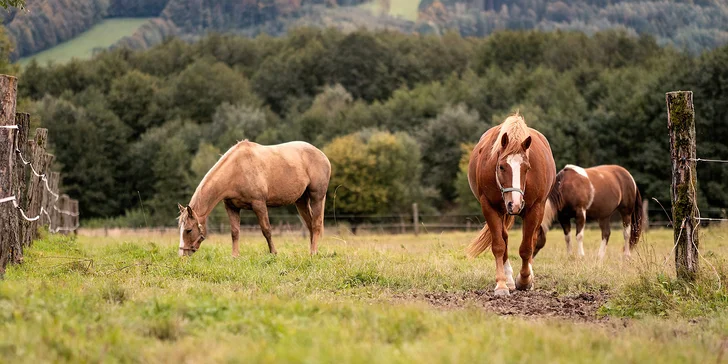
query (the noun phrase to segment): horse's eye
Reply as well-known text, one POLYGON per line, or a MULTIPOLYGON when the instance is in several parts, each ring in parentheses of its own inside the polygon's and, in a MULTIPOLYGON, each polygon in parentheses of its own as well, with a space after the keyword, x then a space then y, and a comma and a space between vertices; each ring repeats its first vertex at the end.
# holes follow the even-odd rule
POLYGON ((502 171, 506 170, 505 169, 505 167, 503 166, 499 166, 499 169, 502 171))
POLYGON ((186 233, 191 233, 192 231, 192 229, 186 229, 186 233))

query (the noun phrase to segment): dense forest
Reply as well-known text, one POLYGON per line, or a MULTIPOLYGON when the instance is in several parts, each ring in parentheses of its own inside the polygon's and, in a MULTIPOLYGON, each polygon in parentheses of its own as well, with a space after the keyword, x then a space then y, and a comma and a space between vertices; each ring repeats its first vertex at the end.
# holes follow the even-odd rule
MULTIPOLYGON (((49 129, 58 167, 62 170, 64 191, 80 201, 84 218, 128 216, 119 223, 140 224, 140 199, 152 224, 173 224, 178 202, 186 203, 204 174, 227 149, 243 138, 265 144, 296 140, 306 140, 325 150, 333 164, 332 192, 337 186, 337 214, 394 214, 407 211, 412 202, 441 213, 475 210, 460 161, 469 148, 487 128, 502 121, 510 113, 519 109, 529 125, 543 132, 551 143, 558 169, 569 163, 587 166, 608 163, 622 164, 632 172, 644 196, 658 198, 668 209, 670 168, 664 92, 688 88, 695 92, 698 128, 698 156, 728 159, 728 84, 719 81, 728 79, 728 46, 696 56, 659 46, 652 36, 633 37, 624 32, 610 31, 588 36, 578 32, 503 31, 484 38, 462 38, 457 32, 438 36, 408 35, 393 31, 358 31, 346 33, 331 29, 303 28, 281 38, 261 36, 255 38, 213 34, 193 44, 173 39, 146 51, 118 49, 101 53, 91 60, 44 67, 32 62, 20 75, 20 109, 32 112, 36 122, 49 129)), ((698 169, 700 200, 704 215, 728 205, 728 169, 722 164, 701 164, 698 169)))
POLYGON ((672 45, 696 54, 728 43, 728 5, 723 0, 558 0, 422 0, 419 4, 419 16, 415 21, 388 16, 386 11, 396 0, 368 0, 381 2, 384 12, 375 14, 356 6, 367 0, 121 0, 27 0, 27 11, 15 9, 1 12, 3 23, 16 46, 15 58, 32 54, 68 40, 106 18, 123 17, 153 17, 133 35, 120 40, 118 46, 137 48, 146 48, 162 42, 172 35, 188 41, 197 40, 211 31, 224 32, 253 36, 263 33, 274 36, 284 35, 290 30, 301 26, 332 27, 345 31, 352 31, 361 28, 374 29, 395 29, 403 32, 441 35, 454 30, 465 36, 484 36, 500 30, 576 30, 591 34, 602 30, 617 29, 636 36, 646 34, 654 36, 659 45, 672 45))

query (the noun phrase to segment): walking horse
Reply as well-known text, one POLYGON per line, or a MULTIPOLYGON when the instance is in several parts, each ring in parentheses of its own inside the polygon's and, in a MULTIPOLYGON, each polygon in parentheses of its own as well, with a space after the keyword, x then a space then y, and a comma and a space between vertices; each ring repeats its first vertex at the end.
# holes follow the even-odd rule
POLYGON ((557 218, 563 229, 568 253, 572 253, 570 230, 571 226, 570 219, 575 218, 577 254, 584 257, 583 238, 586 219, 598 220, 602 235, 601 245, 598 254, 600 261, 604 257, 610 234, 610 221, 613 214, 619 211, 623 226, 624 244, 623 253, 625 257, 629 257, 640 236, 642 228, 642 200, 634 179, 626 169, 617 165, 603 165, 585 169, 574 165, 566 165, 557 175, 555 185, 549 195, 540 233, 538 234, 535 254, 545 245, 547 232, 555 218, 557 218))
POLYGON ((546 138, 539 132, 527 126, 522 116, 517 113, 510 116, 501 124, 490 129, 483 134, 469 157, 468 179, 471 190, 480 203, 486 223, 479 235, 468 246, 467 251, 468 257, 475 257, 490 247, 495 258, 496 268, 496 286, 494 292, 496 296, 508 296, 511 289, 528 290, 533 288, 534 276, 532 267, 535 236, 542 222, 547 196, 555 181, 556 169, 550 146, 546 138), (513 224, 516 215, 523 219, 523 237, 519 250, 522 263, 518 279, 514 281, 512 268, 508 258, 508 230, 513 224))

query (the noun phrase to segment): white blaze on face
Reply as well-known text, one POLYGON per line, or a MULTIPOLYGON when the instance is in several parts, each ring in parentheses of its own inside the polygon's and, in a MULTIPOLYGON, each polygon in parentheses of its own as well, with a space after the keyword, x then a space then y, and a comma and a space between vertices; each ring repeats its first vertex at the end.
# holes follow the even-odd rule
POLYGON ((184 250, 182 250, 184 247, 184 240, 183 238, 184 226, 180 226, 180 234, 179 253, 178 251, 179 256, 183 256, 184 252, 184 250))
MULTIPOLYGON (((521 165, 523 162, 523 156, 520 154, 516 154, 506 157, 506 163, 511 167, 512 175, 512 182, 511 187, 514 188, 521 189, 521 165)), ((519 211, 521 206, 523 202, 523 196, 520 192, 513 191, 508 193, 512 194, 511 195, 511 199, 515 211, 519 211)))

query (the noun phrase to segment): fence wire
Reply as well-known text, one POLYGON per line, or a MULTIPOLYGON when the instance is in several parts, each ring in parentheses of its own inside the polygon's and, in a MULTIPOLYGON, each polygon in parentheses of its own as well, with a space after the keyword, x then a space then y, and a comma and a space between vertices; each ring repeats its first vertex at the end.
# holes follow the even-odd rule
MULTIPOLYGON (((46 216, 49 222, 49 231, 56 233, 60 231, 73 231, 77 230, 80 224, 80 219, 77 219, 75 226, 68 228, 59 226, 55 228, 52 227, 53 220, 47 210, 42 205, 38 215, 33 217, 28 217, 27 214, 18 203, 18 198, 14 195, 3 198, 0 198, 0 204, 10 202, 12 202, 14 208, 18 210, 23 219, 30 222, 37 221, 42 215, 46 216)), ((61 214, 73 217, 79 216, 79 213, 75 213, 70 211, 59 209, 56 204, 60 198, 60 195, 52 191, 48 183, 48 180, 45 173, 38 173, 30 161, 27 161, 19 149, 15 147, 15 151, 24 166, 29 166, 33 174, 41 179, 46 190, 49 193, 54 197, 52 204, 52 208, 57 212, 61 214)), ((9 129, 19 131, 18 125, 2 125, 0 129, 9 129)))

